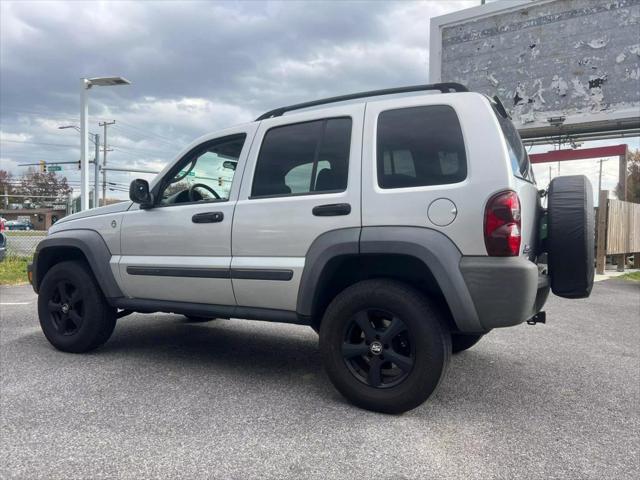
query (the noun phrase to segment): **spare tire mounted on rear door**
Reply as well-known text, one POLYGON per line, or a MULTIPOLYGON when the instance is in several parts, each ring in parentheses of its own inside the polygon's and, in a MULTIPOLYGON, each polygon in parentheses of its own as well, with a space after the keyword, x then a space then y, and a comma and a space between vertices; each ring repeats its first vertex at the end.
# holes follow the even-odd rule
POLYGON ((551 280, 551 288, 554 294, 566 298, 585 298, 589 296, 593 285, 594 276, 595 238, 595 227, 592 186, 587 177, 582 175, 555 177, 550 184, 548 194, 548 232, 547 245, 549 273, 551 280))

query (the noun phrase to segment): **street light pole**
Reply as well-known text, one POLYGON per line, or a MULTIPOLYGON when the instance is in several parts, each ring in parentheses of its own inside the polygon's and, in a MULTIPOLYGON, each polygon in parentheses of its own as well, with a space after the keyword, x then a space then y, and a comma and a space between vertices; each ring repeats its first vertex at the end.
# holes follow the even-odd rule
MULTIPOLYGON (((88 149, 87 135, 88 133, 88 90, 93 86, 105 86, 130 85, 129 81, 122 77, 97 77, 88 79, 86 78, 81 79, 81 102, 80 121, 81 143, 81 157, 80 161, 81 169, 81 210, 87 210, 89 207, 89 194, 88 149)), ((98 157, 95 161, 98 162, 98 157)))
POLYGON ((80 121, 81 150, 80 165, 80 180, 81 200, 80 209, 81 211, 89 209, 89 200, 88 196, 89 186, 88 163, 88 90, 91 86, 91 83, 85 77, 81 81, 81 98, 80 121))

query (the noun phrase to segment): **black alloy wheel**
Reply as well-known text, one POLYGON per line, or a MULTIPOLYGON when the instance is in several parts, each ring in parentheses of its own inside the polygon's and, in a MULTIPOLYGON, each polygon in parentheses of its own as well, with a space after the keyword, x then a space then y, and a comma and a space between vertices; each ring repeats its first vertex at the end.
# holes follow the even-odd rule
POLYGON ((104 344, 112 334, 116 323, 116 309, 108 304, 88 265, 81 261, 66 261, 54 265, 46 273, 39 287, 38 304, 38 313, 41 327, 46 338, 55 348, 67 352, 79 353, 90 351, 104 344))
POLYGON ((365 309, 356 313, 346 325, 344 342, 342 346, 342 354, 347 367, 358 380, 372 387, 379 388, 389 388, 399 384, 411 373, 415 358, 415 347, 410 338, 410 333, 406 325, 398 316, 386 311, 374 309, 365 309))
POLYGON ((59 280, 47 305, 53 325, 58 332, 63 335, 73 335, 77 333, 83 324, 84 302, 80 289, 69 280, 59 280))
POLYGON ((401 413, 416 407, 426 400, 435 390, 445 374, 451 352, 451 335, 444 316, 435 302, 411 286, 391 279, 368 279, 349 286, 335 297, 326 309, 320 324, 320 350, 324 367, 330 379, 337 390, 355 405, 370 410, 387 413, 401 413))

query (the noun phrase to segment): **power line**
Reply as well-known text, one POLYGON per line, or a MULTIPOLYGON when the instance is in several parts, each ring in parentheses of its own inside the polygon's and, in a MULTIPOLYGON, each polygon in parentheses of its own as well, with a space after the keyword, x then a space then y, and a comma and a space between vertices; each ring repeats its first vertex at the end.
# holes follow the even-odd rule
POLYGON ((54 143, 36 142, 28 141, 8 140, 0 139, 0 143, 10 143, 21 144, 40 145, 45 146, 68 147, 78 147, 78 145, 76 144, 66 144, 54 143))
POLYGON ((161 142, 162 145, 174 145, 171 142, 136 131, 129 128, 124 128, 120 126, 116 126, 119 132, 119 135, 136 140, 137 141, 142 141, 158 143, 161 142))
POLYGON ((141 152, 146 153, 167 154, 166 151, 158 150, 147 149, 143 149, 135 147, 124 146, 112 143, 110 146, 117 149, 122 149, 141 152))
MULTIPOLYGON (((75 144, 63 144, 59 143, 39 142, 26 141, 12 140, 0 140, 0 143, 12 143, 17 144, 36 145, 41 146, 64 147, 71 147, 76 148, 79 146, 75 144)), ((141 149, 133 147, 117 145, 111 145, 119 150, 120 149, 135 151, 143 153, 152 154, 165 154, 167 153, 159 150, 141 149)))
POLYGON ((144 134, 149 136, 150 135, 169 142, 174 144, 175 140, 171 139, 167 137, 163 136, 152 131, 146 130, 123 121, 119 121, 119 123, 125 125, 134 130, 136 130, 144 134))
POLYGON ((161 142, 160 146, 168 146, 177 147, 179 144, 166 140, 162 139, 126 128, 127 129, 117 126, 121 136, 125 136, 127 138, 131 138, 137 141, 146 141, 148 142, 152 141, 157 144, 161 142))
POLYGON ((3 107, 2 110, 4 112, 6 111, 22 113, 26 113, 34 115, 40 115, 45 116, 49 118, 64 118, 70 120, 77 117, 70 115, 59 113, 53 113, 50 111, 46 111, 32 110, 22 109, 11 107, 3 107))

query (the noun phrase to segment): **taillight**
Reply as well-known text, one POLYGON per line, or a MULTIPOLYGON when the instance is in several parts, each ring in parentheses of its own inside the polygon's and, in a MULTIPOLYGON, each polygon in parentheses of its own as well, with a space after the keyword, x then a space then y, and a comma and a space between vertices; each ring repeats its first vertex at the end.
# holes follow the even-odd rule
POLYGON ((485 245, 489 256, 518 256, 521 243, 521 236, 520 232, 521 224, 521 217, 520 202, 517 194, 512 191, 507 191, 496 194, 492 197, 487 204, 485 211, 484 228, 485 245))

